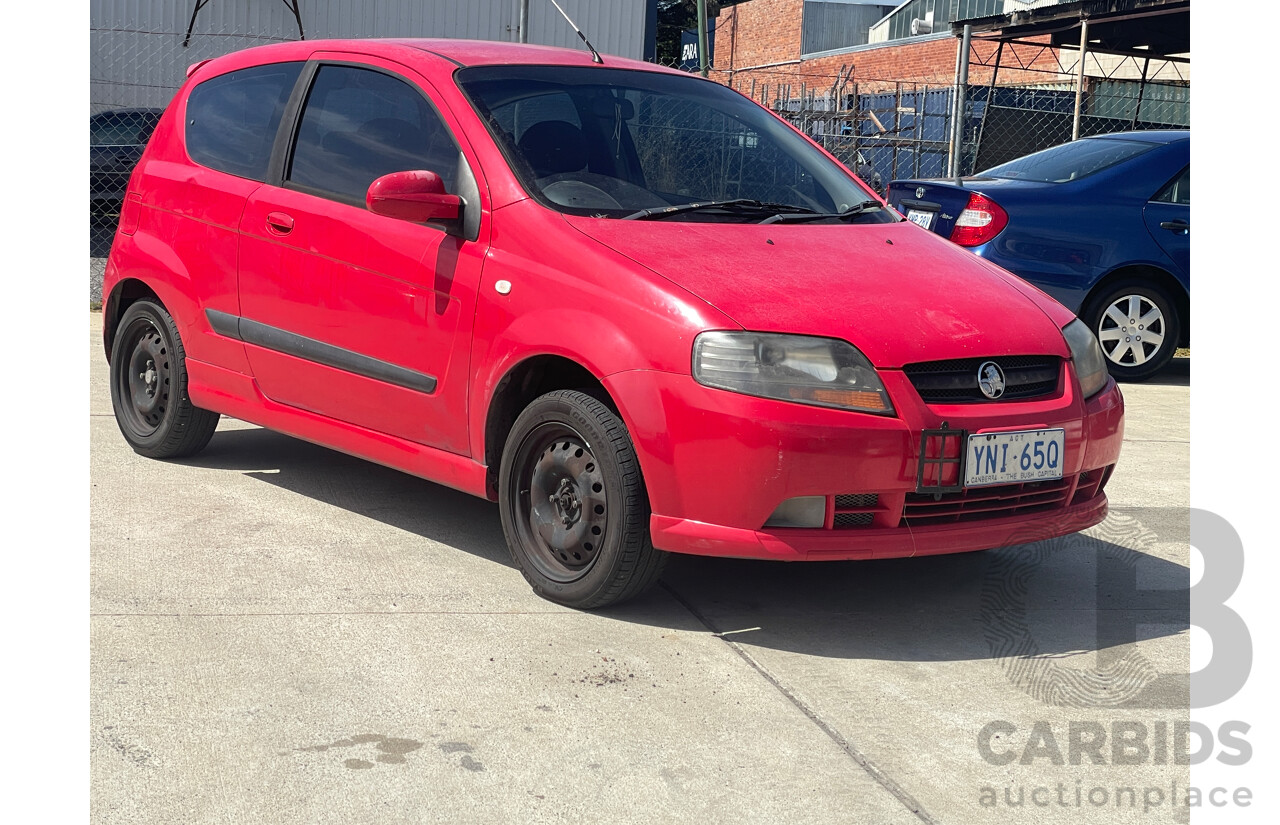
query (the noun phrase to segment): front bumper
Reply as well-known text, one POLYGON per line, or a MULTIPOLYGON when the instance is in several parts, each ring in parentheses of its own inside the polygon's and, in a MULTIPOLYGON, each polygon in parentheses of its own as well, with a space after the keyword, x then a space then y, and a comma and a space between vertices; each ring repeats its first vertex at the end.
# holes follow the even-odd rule
POLYGON ((647 371, 621 372, 604 382, 620 408, 638 452, 652 506, 651 529, 654 546, 671 552, 784 560, 883 558, 971 551, 1065 535, 1099 523, 1108 513, 1103 488, 1118 458, 1123 432, 1123 401, 1114 381, 1088 401, 1076 397, 1074 375, 1066 364, 1055 396, 1041 400, 927 406, 901 371, 880 371, 898 415, 884 417, 751 397, 701 386, 689 376, 647 371), (1010 484, 1018 490, 989 488, 952 494, 939 501, 916 493, 921 432, 943 426, 970 431, 1064 428, 1066 439, 1062 481, 1045 486, 1010 484), (800 496, 825 496, 828 514, 824 529, 764 528, 764 524, 783 500, 800 496), (836 528, 834 517, 844 496, 876 496, 854 527, 836 528))

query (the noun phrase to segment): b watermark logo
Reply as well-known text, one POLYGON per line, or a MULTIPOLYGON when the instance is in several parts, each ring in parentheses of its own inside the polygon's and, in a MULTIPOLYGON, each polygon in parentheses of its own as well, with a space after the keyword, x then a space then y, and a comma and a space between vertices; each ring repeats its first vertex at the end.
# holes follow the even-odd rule
POLYGON ((1054 710, 1038 720, 992 719, 976 731, 976 755, 998 771, 999 781, 977 787, 977 806, 1030 816, 1035 809, 1056 808, 1061 815, 1092 821, 1165 811, 1183 823, 1196 808, 1249 808, 1254 801, 1250 787, 1196 787, 1189 782, 1189 767, 1210 762, 1243 767, 1254 755, 1248 722, 1225 720, 1214 727, 1189 719, 1191 708, 1209 708, 1231 699, 1246 683, 1252 669, 1253 641, 1244 619, 1227 604, 1244 577, 1244 550, 1238 533, 1224 518, 1205 510, 1114 511, 1104 523, 1087 532, 1058 537, 1028 533, 1020 547, 994 552, 982 582, 980 621, 989 650, 1012 685, 1054 710), (1212 656, 1193 672, 1185 634, 1194 624, 1212 641, 1212 656), (1200 553, 1203 573, 1193 585, 1190 567, 1173 560, 1186 557, 1186 544, 1200 553), (1157 536, 1143 515, 1153 515, 1165 535, 1157 536))
POLYGON ((1204 708, 1229 700, 1244 685, 1252 668, 1252 640, 1245 622, 1226 603, 1243 579, 1244 555, 1239 535, 1225 519, 1209 511, 1190 509, 1190 544, 1202 552, 1204 576, 1192 587, 1189 568, 1163 563, 1176 571, 1160 576, 1141 576, 1143 563, 1155 558, 1148 553, 1158 537, 1133 514, 1117 512, 1092 531, 1045 539, 1034 533, 1025 534, 1026 545, 1013 552, 995 554, 983 582, 980 610, 986 642, 1011 682, 1038 700, 1052 706, 1128 708, 1204 708), (1044 652, 1030 618, 1032 613, 1045 607, 1034 601, 1033 584, 1060 556, 1091 558, 1096 657, 1090 667, 1073 667, 1044 652), (1191 624, 1193 620, 1213 641, 1213 659, 1198 672, 1155 666, 1137 646, 1143 627, 1159 624, 1180 631, 1191 624))

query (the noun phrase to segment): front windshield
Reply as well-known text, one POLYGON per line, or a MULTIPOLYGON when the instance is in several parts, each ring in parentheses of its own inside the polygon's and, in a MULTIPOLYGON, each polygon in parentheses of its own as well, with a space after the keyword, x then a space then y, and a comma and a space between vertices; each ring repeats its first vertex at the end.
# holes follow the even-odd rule
POLYGON ((1155 148, 1151 143, 1113 139, 1083 139, 1064 144, 1034 153, 979 173, 978 177, 994 177, 1052 183, 1063 183, 1084 178, 1155 148))
POLYGON ((762 108, 721 85, 691 77, 654 72, 599 68, 546 66, 486 66, 459 70, 457 79, 527 191, 544 204, 565 213, 610 218, 645 217, 687 221, 757 222, 779 220, 882 222, 897 220, 843 169, 762 108))

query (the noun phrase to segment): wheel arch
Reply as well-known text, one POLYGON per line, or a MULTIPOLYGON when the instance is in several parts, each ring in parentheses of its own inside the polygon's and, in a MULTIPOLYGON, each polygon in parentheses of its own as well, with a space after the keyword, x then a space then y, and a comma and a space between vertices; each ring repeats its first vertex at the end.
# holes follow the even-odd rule
POLYGON ((580 390, 609 406, 615 413, 620 415, 617 404, 605 388, 600 377, 578 361, 564 355, 552 354, 539 354, 527 357, 511 366, 497 383, 490 397, 485 418, 483 462, 486 466, 486 491, 490 498, 496 500, 498 493, 498 477, 500 461, 507 438, 517 417, 537 397, 555 390, 580 390))
POLYGON ((146 299, 153 300, 168 311, 168 308, 153 288, 139 278, 125 277, 114 285, 103 305, 103 338, 106 357, 110 360, 112 347, 119 322, 128 307, 139 300, 146 299))
POLYGON ((1190 314, 1189 292, 1170 272, 1158 266, 1147 264, 1128 264, 1112 270, 1094 284, 1081 304, 1081 316, 1087 317, 1092 314, 1097 301, 1118 283, 1129 280, 1144 280, 1156 283, 1166 290, 1174 302, 1181 328, 1178 346, 1189 346, 1190 314))

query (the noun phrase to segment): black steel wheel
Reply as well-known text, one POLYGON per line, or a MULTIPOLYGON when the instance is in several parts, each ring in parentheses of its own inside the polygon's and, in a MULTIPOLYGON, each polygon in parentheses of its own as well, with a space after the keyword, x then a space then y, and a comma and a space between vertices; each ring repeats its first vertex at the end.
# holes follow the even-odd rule
POLYGON ((192 455, 208 444, 218 423, 219 414, 195 407, 188 398, 185 353, 172 318, 162 306, 150 300, 140 300, 129 306, 118 325, 110 357, 110 385, 113 408, 118 425, 127 442, 137 453, 154 458, 170 458, 192 455))
POLYGON ((580 609, 600 608, 636 596, 657 582, 667 555, 652 547, 648 533, 648 501, 635 452, 620 418, 600 400, 579 391, 556 391, 537 398, 516 419, 502 455, 499 502, 504 532, 512 557, 536 592, 550 600, 580 609))

